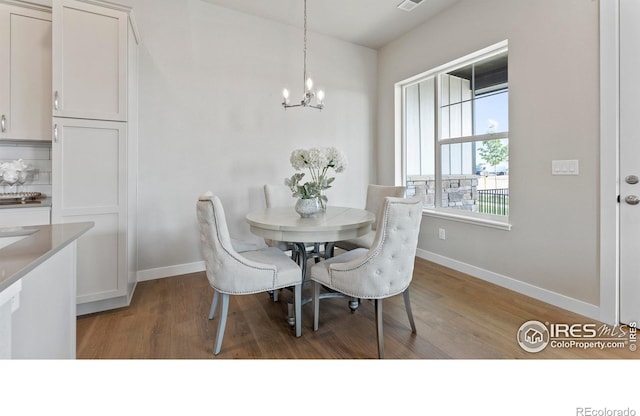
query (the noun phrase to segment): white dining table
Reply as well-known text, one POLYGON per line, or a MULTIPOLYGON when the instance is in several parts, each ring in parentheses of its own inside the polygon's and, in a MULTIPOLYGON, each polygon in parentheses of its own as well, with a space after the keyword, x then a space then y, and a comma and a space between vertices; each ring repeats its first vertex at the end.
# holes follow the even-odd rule
POLYGON ((251 212, 246 215, 246 220, 250 227, 251 233, 267 239, 297 243, 320 243, 333 242, 360 237, 368 233, 375 218, 374 214, 362 209, 333 206, 327 206, 325 212, 317 214, 314 218, 303 218, 295 212, 294 207, 281 207, 267 208, 251 212))
MULTIPOLYGON (((291 243, 296 247, 303 277, 306 281, 307 261, 311 258, 328 258, 332 256, 335 242, 364 236, 371 231, 371 226, 375 220, 375 214, 362 209, 334 206, 327 206, 325 211, 311 218, 302 218, 292 207, 275 207, 262 209, 251 212, 246 215, 246 219, 252 233, 266 239, 291 243), (307 244, 312 244, 316 247, 313 252, 309 253, 306 248, 307 244), (318 251, 320 246, 324 247, 323 252, 318 251)), ((352 300, 349 307, 354 311, 358 306, 357 300, 352 300)), ((323 294, 321 298, 334 296, 334 294, 323 294)), ((302 302, 307 303, 310 299, 306 299, 302 302)), ((290 313, 289 321, 293 320, 290 313)))

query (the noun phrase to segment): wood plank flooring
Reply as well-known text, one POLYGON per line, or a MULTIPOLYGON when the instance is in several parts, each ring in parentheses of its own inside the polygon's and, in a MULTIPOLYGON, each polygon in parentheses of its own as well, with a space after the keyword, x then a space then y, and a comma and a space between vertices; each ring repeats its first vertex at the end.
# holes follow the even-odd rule
MULTIPOLYGON (((321 301, 319 331, 312 331, 312 303, 303 306, 303 337, 296 338, 286 319, 289 290, 281 291, 280 301, 276 304, 265 294, 231 296, 227 326, 221 353, 215 357, 212 352, 218 320, 207 320, 213 290, 203 272, 139 283, 130 307, 79 317, 77 321, 77 358, 82 359, 322 359, 364 359, 377 358, 373 301, 364 301, 354 314, 349 310, 346 299, 326 299, 321 301)), ((529 353, 522 350, 516 341, 516 334, 521 324, 530 320, 555 323, 597 323, 592 320, 424 260, 417 258, 410 296, 418 334, 411 334, 401 295, 383 301, 384 316, 385 356, 389 359, 498 359, 531 358, 537 359, 638 358, 640 353, 625 349, 560 349, 548 347, 540 353, 529 353)), ((310 288, 305 288, 304 294, 310 293, 310 288)))

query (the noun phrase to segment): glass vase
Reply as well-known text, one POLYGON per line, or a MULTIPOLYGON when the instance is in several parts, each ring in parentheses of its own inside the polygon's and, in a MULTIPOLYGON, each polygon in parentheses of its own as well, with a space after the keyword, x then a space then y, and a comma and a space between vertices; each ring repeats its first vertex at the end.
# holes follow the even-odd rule
POLYGON ((322 207, 318 198, 309 198, 307 199, 299 198, 295 205, 295 211, 303 218, 311 218, 315 217, 318 213, 322 212, 322 207))

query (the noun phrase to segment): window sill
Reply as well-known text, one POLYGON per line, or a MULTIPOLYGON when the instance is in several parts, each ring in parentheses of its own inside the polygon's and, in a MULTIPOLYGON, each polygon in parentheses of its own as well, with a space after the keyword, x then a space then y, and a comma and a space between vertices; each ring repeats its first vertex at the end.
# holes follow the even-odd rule
POLYGON ((454 221, 491 228, 507 231, 511 230, 512 226, 507 219, 505 221, 501 221, 485 218, 477 217, 469 215, 462 215, 447 211, 438 211, 431 209, 423 209, 423 214, 430 217, 454 221))

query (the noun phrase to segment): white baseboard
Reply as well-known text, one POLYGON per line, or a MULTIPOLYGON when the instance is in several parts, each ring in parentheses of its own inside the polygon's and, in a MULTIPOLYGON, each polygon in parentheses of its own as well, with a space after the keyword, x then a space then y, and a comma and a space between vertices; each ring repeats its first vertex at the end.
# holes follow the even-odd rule
MULTIPOLYGON (((596 320, 600 320, 600 307, 554 292, 496 273, 418 248, 416 255, 421 258, 486 281, 558 307, 596 320)), ((138 282, 204 271, 205 267, 204 261, 138 271, 138 282)))
MULTIPOLYGON (((597 320, 600 320, 600 309, 598 306, 591 304, 554 292, 496 273, 471 265, 418 248, 416 255, 421 258, 469 275, 536 299, 566 310, 597 320)), ((531 317, 533 320, 537 317, 531 317)))
POLYGON ((142 270, 138 271, 137 276, 137 282, 163 278, 192 273, 200 272, 205 270, 205 264, 203 260, 198 262, 170 266, 152 269, 142 270))

